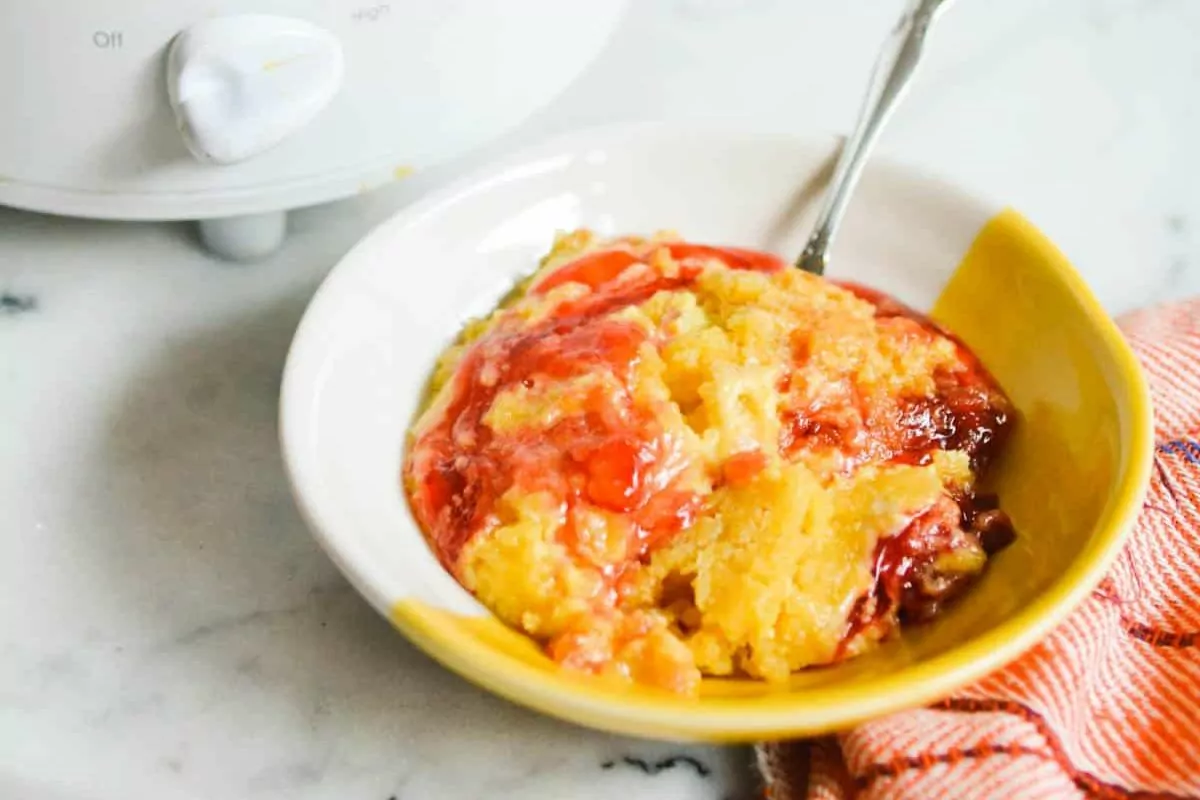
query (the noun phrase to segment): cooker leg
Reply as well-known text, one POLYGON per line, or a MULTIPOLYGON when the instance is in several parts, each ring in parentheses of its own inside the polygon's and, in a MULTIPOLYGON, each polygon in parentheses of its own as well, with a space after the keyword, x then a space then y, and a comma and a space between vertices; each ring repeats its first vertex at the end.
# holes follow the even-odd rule
POLYGON ((226 260, 242 262, 258 260, 269 255, 279 248, 282 243, 286 229, 286 211, 274 211, 263 213, 221 218, 198 220, 200 240, 209 251, 226 260))

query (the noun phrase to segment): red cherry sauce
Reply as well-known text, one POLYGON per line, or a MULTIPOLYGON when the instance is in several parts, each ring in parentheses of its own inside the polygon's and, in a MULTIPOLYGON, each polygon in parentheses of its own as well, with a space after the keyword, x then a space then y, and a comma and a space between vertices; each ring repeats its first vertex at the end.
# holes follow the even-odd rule
MULTIPOLYGON (((653 415, 633 402, 630 382, 646 332, 638 326, 609 317, 609 313, 644 301, 659 291, 686 287, 713 258, 734 269, 774 272, 787 267, 777 256, 750 250, 685 243, 662 244, 680 265, 679 274, 670 278, 644 265, 654 247, 622 243, 581 256, 546 275, 531 287, 531 294, 545 294, 566 283, 582 284, 591 290, 581 297, 560 303, 549 317, 533 325, 501 323, 468 350, 454 376, 449 403, 437 424, 420 435, 408 463, 413 509, 444 565, 457 575, 461 550, 473 536, 499 523, 496 500, 515 484, 525 492, 547 491, 567 517, 561 540, 573 545, 575 512, 588 507, 626 514, 632 523, 630 564, 693 522, 703 498, 677 485, 684 458, 653 415), (548 429, 497 434, 482 421, 498 393, 519 385, 534 389, 540 380, 568 378, 603 371, 619 386, 586 399, 584 414, 565 417, 548 429)), ((845 387, 846 403, 784 409, 780 447, 785 456, 813 446, 840 450, 851 464, 873 461, 925 464, 938 449, 966 450, 976 468, 983 469, 1003 443, 1010 424, 1009 403, 985 369, 963 344, 923 315, 880 292, 844 282, 842 287, 874 305, 879 319, 902 318, 912 323, 914 336, 946 336, 958 345, 959 369, 936 376, 935 395, 867 403, 852 384, 845 387)), ((966 585, 965 578, 935 574, 931 568, 938 555, 972 537, 990 552, 1011 542, 1012 527, 992 499, 966 496, 923 512, 898 534, 880 541, 875 555, 874 588, 855 603, 843 642, 898 614, 914 620, 927 619, 966 585)), ((720 479, 731 486, 749 481, 765 462, 763 453, 744 453, 726 462, 720 479)), ((791 375, 779 387, 786 393, 791 375)))
POLYGON ((497 523, 496 500, 515 484, 527 493, 544 491, 557 500, 568 521, 562 540, 573 543, 573 512, 588 507, 627 514, 632 524, 630 563, 693 522, 703 499, 676 484, 685 462, 678 446, 652 415, 632 402, 631 377, 647 332, 634 324, 610 318, 609 313, 644 301, 658 291, 689 285, 713 258, 732 268, 771 272, 785 268, 778 257, 746 250, 674 243, 663 245, 680 265, 679 275, 669 278, 643 264, 654 248, 626 246, 589 253, 547 274, 529 290, 540 295, 568 282, 585 284, 591 291, 580 298, 561 302, 550 317, 531 326, 501 323, 469 349, 454 376, 450 403, 438 423, 415 442, 408 465, 414 511, 444 565, 456 574, 462 548, 477 533, 497 523), (498 393, 521 384, 530 389, 547 378, 558 380, 600 372, 608 373, 616 386, 586 399, 584 414, 568 416, 547 429, 497 434, 482 421, 498 393))
MULTIPOLYGON (((1006 443, 1014 419, 1008 399, 973 353, 955 336, 925 316, 882 292, 845 282, 840 285, 876 306, 876 318, 902 318, 955 343, 960 368, 935 375, 936 392, 931 396, 901 398, 883 414, 865 415, 867 420, 842 415, 843 429, 834 428, 842 439, 854 439, 875 456, 898 463, 927 464, 936 450, 963 450, 970 456, 974 471, 983 472, 1006 443), (852 429, 856 423, 861 429, 845 430, 847 418, 852 429)), ((885 625, 894 617, 911 623, 929 620, 967 588, 975 575, 939 571, 935 564, 940 554, 966 547, 981 547, 989 556, 1011 543, 1016 536, 1010 520, 998 507, 996 496, 970 493, 938 504, 914 517, 902 531, 879 542, 874 555, 874 589, 858 599, 850 615, 840 651, 858 634, 875 625, 885 625)), ((817 421, 804 432, 810 436, 831 436, 817 421)))

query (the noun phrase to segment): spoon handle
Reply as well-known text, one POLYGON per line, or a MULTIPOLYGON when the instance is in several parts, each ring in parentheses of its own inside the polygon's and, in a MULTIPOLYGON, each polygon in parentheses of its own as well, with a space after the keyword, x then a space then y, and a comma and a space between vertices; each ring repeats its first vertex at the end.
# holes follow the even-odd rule
POLYGON ((953 0, 911 0, 904 14, 887 40, 875 64, 865 101, 854 129, 843 146, 813 232, 796 265, 799 269, 819 275, 825 272, 828 249, 845 212, 850 196, 858 181, 867 157, 884 125, 908 88, 922 54, 926 36, 939 11, 953 0))

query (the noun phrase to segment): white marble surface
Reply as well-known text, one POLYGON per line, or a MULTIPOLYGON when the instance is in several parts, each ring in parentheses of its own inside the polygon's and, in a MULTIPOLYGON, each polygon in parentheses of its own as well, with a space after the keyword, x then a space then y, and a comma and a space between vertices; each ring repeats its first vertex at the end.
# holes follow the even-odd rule
MULTIPOLYGON (((250 269, 214 262, 196 249, 185 226, 96 223, 0 212, 0 798, 335 798, 349 800, 444 798, 688 798, 743 798, 752 793, 747 751, 622 740, 551 721, 492 698, 450 675, 406 644, 352 592, 310 538, 290 503, 274 437, 276 391, 287 342, 309 295, 340 253, 376 222, 454 170, 442 169, 375 195, 296 214, 285 250, 250 269), (622 757, 656 762, 680 752, 696 757, 707 777, 685 762, 649 776, 622 757)), ((1200 291, 1200 93, 1200 5, 1191 0, 960 0, 936 35, 929 67, 886 136, 885 148, 1017 205, 1061 244, 1113 312, 1200 291)), ((873 52, 899 6, 895 0, 638 0, 614 44, 571 91, 498 148, 558 129, 605 120, 660 117, 801 130, 843 130, 853 116, 873 52)))

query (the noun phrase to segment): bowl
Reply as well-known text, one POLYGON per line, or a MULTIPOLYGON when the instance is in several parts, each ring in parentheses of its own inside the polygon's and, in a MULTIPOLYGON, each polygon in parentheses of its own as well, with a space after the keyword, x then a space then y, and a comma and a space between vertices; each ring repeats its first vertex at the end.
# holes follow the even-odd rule
POLYGON ((836 140, 636 124, 577 133, 536 146, 439 191, 384 222, 347 254, 317 291, 295 335, 281 386, 281 440, 296 500, 320 543, 361 594, 421 649, 470 681, 523 705, 587 726, 646 737, 732 741, 818 734, 939 698, 1009 662, 1044 636, 1093 590, 1116 555, 1139 510, 1152 462, 1152 417, 1147 388, 1137 362, 1116 327, 1063 255, 1018 212, 973 196, 920 170, 879 159, 868 166, 832 255, 831 275, 868 283, 930 313, 973 348, 1007 391, 1021 415, 1014 438, 993 472, 994 483, 1020 534, 965 597, 932 623, 909 628, 876 652, 837 666, 801 671, 785 687, 738 679, 705 679, 697 699, 563 672, 531 640, 501 624, 439 565, 409 511, 400 482, 404 440, 436 358, 468 317, 486 313, 546 250, 556 230, 587 226, 607 235, 670 228, 695 241, 743 245, 789 254, 799 253, 811 221, 812 195, 837 148, 836 140))

